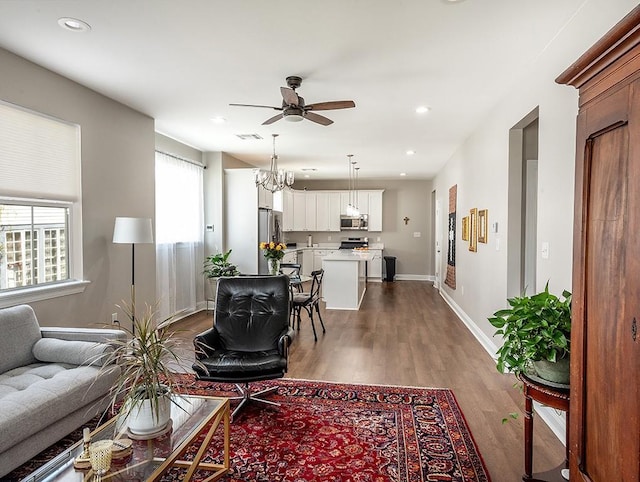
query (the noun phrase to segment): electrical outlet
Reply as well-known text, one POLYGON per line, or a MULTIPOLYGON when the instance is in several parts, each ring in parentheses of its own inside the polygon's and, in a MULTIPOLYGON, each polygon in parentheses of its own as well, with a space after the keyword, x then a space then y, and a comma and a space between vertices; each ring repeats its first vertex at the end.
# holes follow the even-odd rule
POLYGON ((329 236, 327 237, 328 241, 331 241, 333 239, 331 238, 333 237, 329 236))
POLYGON ((377 237, 377 242, 380 242, 381 240, 381 238, 379 237, 377 237))

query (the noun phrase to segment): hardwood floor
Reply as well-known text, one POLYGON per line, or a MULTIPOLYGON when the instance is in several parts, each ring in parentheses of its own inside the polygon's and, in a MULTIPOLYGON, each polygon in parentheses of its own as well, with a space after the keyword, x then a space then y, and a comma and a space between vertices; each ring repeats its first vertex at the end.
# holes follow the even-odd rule
MULTIPOLYGON (((520 482, 523 471, 523 413, 524 401, 520 391, 514 387, 514 376, 497 373, 494 361, 452 311, 429 282, 401 281, 392 283, 369 283, 360 311, 320 310, 327 330, 324 336, 317 320, 318 340, 315 344, 308 317, 303 313, 301 328, 292 346, 287 377, 329 381, 445 388, 452 389, 465 416, 493 482, 520 482), (519 417, 504 424, 500 421, 511 412, 519 412, 519 417)), ((542 472, 558 465, 564 460, 564 447, 541 419, 534 421, 534 472, 542 472)), ((201 312, 177 323, 185 342, 189 345, 194 335, 210 327, 212 322, 211 312, 201 312)))

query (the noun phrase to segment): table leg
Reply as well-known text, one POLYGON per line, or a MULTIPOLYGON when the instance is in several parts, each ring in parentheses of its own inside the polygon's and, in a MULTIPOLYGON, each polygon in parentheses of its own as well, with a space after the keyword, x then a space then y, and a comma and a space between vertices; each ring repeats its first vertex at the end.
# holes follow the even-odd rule
POLYGON ((532 472, 533 428, 533 403, 531 398, 525 393, 525 409, 524 432, 524 457, 525 473, 522 478, 524 482, 532 480, 532 472))

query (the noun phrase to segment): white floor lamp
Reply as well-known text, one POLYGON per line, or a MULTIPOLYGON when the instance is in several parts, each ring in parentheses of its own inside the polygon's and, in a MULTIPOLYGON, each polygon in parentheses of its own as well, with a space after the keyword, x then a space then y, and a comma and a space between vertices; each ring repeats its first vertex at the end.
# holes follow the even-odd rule
POLYGON ((113 238, 113 243, 120 244, 131 244, 132 248, 131 269, 131 298, 132 320, 132 333, 135 334, 135 321, 136 317, 135 304, 135 244, 145 244, 153 243, 152 223, 150 218, 116 217, 115 222, 113 238))

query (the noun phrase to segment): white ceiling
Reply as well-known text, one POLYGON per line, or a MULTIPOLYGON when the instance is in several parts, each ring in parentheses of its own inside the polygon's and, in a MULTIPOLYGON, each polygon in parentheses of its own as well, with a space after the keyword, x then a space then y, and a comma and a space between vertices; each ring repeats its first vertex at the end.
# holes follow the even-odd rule
POLYGON ((255 165, 267 166, 272 149, 271 133, 280 133, 276 147, 281 167, 295 170, 297 177, 302 177, 301 168, 316 168, 313 179, 347 178, 347 154, 353 154, 360 167, 360 178, 398 178, 400 172, 408 173, 405 179, 432 178, 500 96, 543 51, 586 0, 470 0, 455 2, 441 0, 1 0, 0 5, 0 46, 155 118, 157 131, 204 151, 223 151, 255 165), (280 106, 280 88, 289 74, 304 77, 298 92, 308 103, 354 99, 356 108, 321 112, 335 122, 327 127, 308 121, 293 123, 281 120, 267 127, 260 124, 278 112, 261 108, 230 107, 229 102, 280 106), (59 17, 75 17, 91 24, 91 31, 84 33, 65 31, 56 23, 59 17), (259 134, 264 140, 240 140, 235 134, 259 134), (414 109, 422 104, 432 108, 427 115, 417 115, 414 109), (209 119, 220 115, 228 121, 220 126, 209 119), (409 148, 417 153, 407 157, 409 148))

